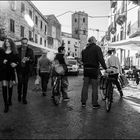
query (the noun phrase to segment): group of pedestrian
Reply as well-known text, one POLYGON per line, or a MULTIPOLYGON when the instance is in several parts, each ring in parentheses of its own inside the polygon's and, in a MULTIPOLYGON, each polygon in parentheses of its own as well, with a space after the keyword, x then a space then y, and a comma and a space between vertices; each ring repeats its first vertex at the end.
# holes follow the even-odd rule
MULTIPOLYGON (((56 63, 56 62, 61 65, 63 66, 64 72, 63 76, 61 76, 62 78, 62 84, 61 89, 63 100, 64 101, 70 100, 69 99, 69 98, 67 94, 68 84, 67 85, 64 83, 68 83, 67 72, 68 71, 67 66, 67 62, 65 54, 65 48, 63 45, 58 48, 58 52, 55 57, 53 61, 51 62, 47 56, 47 51, 45 50, 43 50, 42 56, 38 59, 37 68, 37 77, 39 77, 40 75, 41 79, 42 95, 45 96, 46 96, 47 91, 47 87, 49 79, 51 78, 51 84, 53 89, 53 81, 55 74, 56 76, 54 69, 54 63, 56 63)), ((52 98, 54 98, 53 96, 52 94, 52 98)))
POLYGON ((93 108, 99 108, 100 106, 98 102, 98 82, 99 68, 100 64, 102 66, 104 70, 112 69, 113 72, 114 73, 108 76, 115 78, 115 80, 114 85, 115 83, 122 98, 123 94, 122 90, 118 81, 118 75, 122 73, 122 72, 119 60, 117 56, 115 56, 115 50, 112 50, 108 51, 108 57, 106 61, 105 60, 103 56, 102 50, 101 49, 96 43, 97 41, 95 37, 93 36, 89 38, 88 41, 86 48, 82 51, 82 60, 84 68, 84 77, 83 86, 81 94, 81 102, 83 107, 87 106, 86 105, 86 102, 88 98, 88 89, 90 82, 92 86, 92 102, 93 108))
POLYGON ((30 66, 34 61, 34 55, 32 49, 31 50, 28 46, 28 40, 27 38, 23 38, 21 41, 21 46, 17 49, 14 42, 11 38, 6 38, 4 41, 3 45, 0 50, 0 80, 2 83, 2 93, 4 101, 4 112, 7 113, 9 109, 9 105, 10 107, 12 104, 12 99, 13 85, 17 83, 18 80, 17 90, 18 92, 18 100, 20 103, 22 99, 23 104, 27 104, 27 96, 28 80, 29 76, 30 66))
MULTIPOLYGON (((17 91, 18 93, 18 101, 24 103, 22 104, 27 104, 27 93, 29 76, 31 67, 34 62, 34 55, 33 50, 29 47, 27 38, 23 38, 21 41, 21 46, 17 49, 13 40, 7 37, 4 41, 2 48, 0 50, 0 80, 2 83, 2 91, 4 102, 4 113, 8 112, 9 108, 12 104, 12 94, 13 86, 17 81, 16 81, 18 77, 18 80, 17 91)), ((119 60, 115 55, 115 51, 108 51, 109 56, 105 64, 105 62, 101 48, 97 45, 96 44, 96 38, 92 36, 88 40, 87 46, 86 47, 82 52, 82 60, 84 68, 84 79, 83 86, 81 94, 81 98, 82 106, 86 106, 86 102, 88 98, 88 88, 91 81, 92 87, 92 102, 93 108, 97 108, 101 106, 98 103, 98 83, 99 67, 100 63, 102 67, 106 70, 111 67, 114 72, 113 76, 112 74, 111 76, 115 79, 115 83, 117 87, 121 97, 123 96, 123 93, 118 81, 118 76, 120 72, 121 75, 122 71, 120 65, 119 60)), ((42 96, 46 96, 47 92, 47 85, 50 77, 53 77, 53 61, 52 63, 47 56, 47 52, 48 51, 44 50, 42 52, 42 56, 38 59, 37 66, 37 74, 41 79, 42 96)), ((67 93, 68 85, 67 71, 68 73, 67 64, 67 60, 65 54, 65 48, 63 45, 58 48, 58 52, 55 57, 54 59, 55 63, 56 61, 61 65, 63 66, 65 72, 63 76, 62 77, 62 85, 61 90, 64 102, 65 101, 70 100, 67 93)), ((52 84, 53 82, 53 78, 52 79, 52 84)), ((53 99, 53 94, 52 97, 53 99)))
MULTIPOLYGON (((4 102, 4 112, 7 113, 9 109, 9 106, 13 105, 12 104, 12 95, 13 85, 17 83, 18 101, 19 102, 23 101, 22 102, 23 104, 27 104, 27 96, 28 82, 30 74, 31 67, 33 66, 34 62, 34 54, 33 50, 29 47, 27 38, 22 38, 21 41, 21 45, 17 48, 13 40, 7 37, 4 41, 3 45, 0 50, 0 80, 2 83, 2 91, 4 102)), ((47 92, 47 88, 48 82, 51 76, 52 77, 53 77, 53 71, 52 73, 53 65, 53 64, 47 56, 47 51, 44 49, 41 56, 38 60, 37 65, 37 76, 39 76, 41 80, 41 84, 42 94, 44 96, 46 96, 47 92)), ((64 102, 69 100, 69 98, 67 94, 68 84, 65 83, 68 83, 67 72, 67 63, 65 53, 65 48, 63 45, 58 48, 58 52, 55 57, 53 61, 58 61, 58 63, 62 65, 65 71, 64 75, 62 77, 62 85, 61 90, 64 102)), ((52 82, 53 82, 53 78, 52 78, 52 82)), ((53 99, 53 94, 52 97, 53 99)))

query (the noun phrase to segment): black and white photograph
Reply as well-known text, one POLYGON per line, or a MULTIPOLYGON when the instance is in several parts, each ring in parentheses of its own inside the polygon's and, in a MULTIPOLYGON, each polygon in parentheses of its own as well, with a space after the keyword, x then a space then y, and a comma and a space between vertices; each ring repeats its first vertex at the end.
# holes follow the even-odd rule
POLYGON ((8 0, 0 1, 0 139, 92 139, 140 139, 140 82, 140 0, 75 0, 58 1, 40 0, 8 0))

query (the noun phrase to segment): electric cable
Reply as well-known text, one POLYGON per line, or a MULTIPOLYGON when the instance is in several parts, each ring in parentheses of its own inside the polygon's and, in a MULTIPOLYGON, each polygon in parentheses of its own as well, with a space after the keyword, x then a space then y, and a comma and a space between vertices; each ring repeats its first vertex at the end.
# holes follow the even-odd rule
MULTIPOLYGON (((88 15, 88 17, 93 18, 107 18, 117 15, 122 15, 120 13, 116 13, 115 15, 101 16, 92 16, 88 15)), ((60 17, 68 13, 76 13, 76 12, 71 11, 67 11, 61 14, 56 16, 56 17, 60 17)), ((127 12, 139 6, 137 5, 125 11, 123 11, 123 13, 127 12)), ((78 15, 82 15, 84 14, 77 13, 78 15)))

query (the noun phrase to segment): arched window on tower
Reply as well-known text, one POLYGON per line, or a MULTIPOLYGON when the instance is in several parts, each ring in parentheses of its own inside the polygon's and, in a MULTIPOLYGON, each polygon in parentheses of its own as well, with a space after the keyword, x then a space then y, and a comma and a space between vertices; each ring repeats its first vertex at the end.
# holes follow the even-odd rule
POLYGON ((86 30, 83 30, 83 35, 86 35, 86 30))
POLYGON ((76 28, 75 30, 75 34, 78 34, 78 30, 76 28))
POLYGON ((85 18, 83 18, 83 23, 85 23, 85 18))
POLYGON ((75 17, 75 22, 76 24, 77 20, 75 17))

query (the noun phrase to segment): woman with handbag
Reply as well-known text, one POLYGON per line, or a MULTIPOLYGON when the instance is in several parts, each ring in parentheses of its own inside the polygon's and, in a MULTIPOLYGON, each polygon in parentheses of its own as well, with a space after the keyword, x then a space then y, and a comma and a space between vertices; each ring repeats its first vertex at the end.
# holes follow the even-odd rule
POLYGON ((1 57, 0 61, 1 69, 1 75, 0 75, 2 82, 2 88, 4 103, 4 112, 7 113, 9 109, 9 106, 12 105, 12 97, 13 83, 14 85, 17 81, 15 80, 17 79, 16 76, 16 68, 18 64, 18 59, 19 61, 16 48, 15 44, 12 39, 8 38, 7 37, 4 41, 3 46, 2 45, 3 52, 1 56, 0 57, 1 57), (7 96, 9 95, 9 97, 7 96), (8 95, 7 94, 8 92, 8 95))

